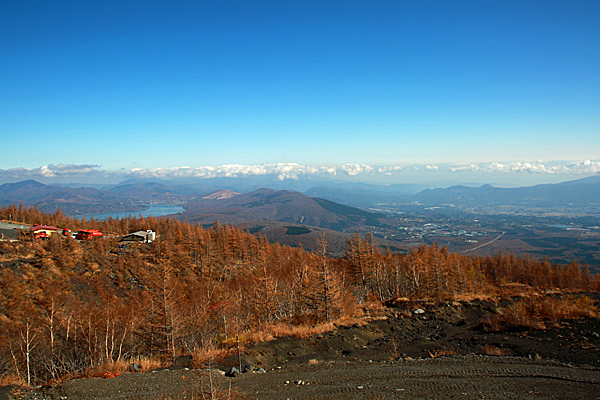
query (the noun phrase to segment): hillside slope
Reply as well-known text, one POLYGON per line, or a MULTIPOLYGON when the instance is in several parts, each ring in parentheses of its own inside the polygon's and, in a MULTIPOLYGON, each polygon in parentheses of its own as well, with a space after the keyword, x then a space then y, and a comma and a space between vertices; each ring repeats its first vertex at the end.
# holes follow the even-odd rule
POLYGON ((187 210, 178 216, 180 220, 204 224, 210 224, 215 222, 239 224, 261 221, 275 221, 298 224, 340 231, 352 231, 356 229, 362 230, 366 225, 379 225, 384 223, 385 215, 367 212, 359 209, 334 203, 327 200, 311 198, 298 192, 290 191, 274 191, 270 189, 260 189, 253 192, 222 197, 207 197, 188 203, 187 210))
POLYGON ((483 185, 479 187, 455 186, 441 189, 427 189, 413 196, 413 199, 427 205, 434 205, 451 204, 457 206, 467 206, 474 207, 506 205, 510 206, 541 207, 563 207, 567 206, 592 207, 600 204, 600 179, 591 179, 599 177, 591 177, 586 179, 565 182, 557 184, 547 184, 516 188, 499 188, 488 185, 483 185))
POLYGON ((50 185, 45 185, 33 180, 29 180, 16 183, 11 183, 0 185, 0 205, 20 204, 27 205, 36 205, 43 212, 54 212, 59 209, 66 214, 74 215, 110 211, 135 211, 141 209, 140 205, 133 199, 116 194, 88 187, 73 188, 50 185))

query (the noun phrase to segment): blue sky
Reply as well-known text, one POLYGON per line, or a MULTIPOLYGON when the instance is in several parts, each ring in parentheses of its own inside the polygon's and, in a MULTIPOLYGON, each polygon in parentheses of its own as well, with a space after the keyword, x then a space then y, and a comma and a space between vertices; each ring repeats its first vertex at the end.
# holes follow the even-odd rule
POLYGON ((231 1, 104 1, 100 2, 3 0, 0 4, 0 143, 4 151, 0 161, 0 181, 47 171, 64 171, 63 178, 91 179, 92 175, 180 173, 185 165, 195 171, 234 165, 250 171, 261 165, 298 167, 306 171, 333 169, 342 177, 393 182, 440 179, 442 171, 453 179, 506 182, 557 181, 600 172, 600 3, 596 1, 231 1))

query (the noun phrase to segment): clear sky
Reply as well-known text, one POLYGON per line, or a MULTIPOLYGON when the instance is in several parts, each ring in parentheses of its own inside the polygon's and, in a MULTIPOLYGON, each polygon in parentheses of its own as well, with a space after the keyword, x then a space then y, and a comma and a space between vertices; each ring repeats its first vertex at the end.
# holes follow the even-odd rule
POLYGON ((459 0, 329 1, 138 1, 4 0, 0 2, 0 181, 15 171, 69 170, 84 180, 86 171, 132 173, 179 172, 184 165, 195 171, 234 165, 252 168, 263 164, 346 171, 357 165, 393 177, 395 183, 417 179, 409 170, 444 171, 461 179, 485 181, 486 177, 464 173, 505 172, 495 180, 525 182, 527 173, 545 180, 600 172, 600 1, 459 0))

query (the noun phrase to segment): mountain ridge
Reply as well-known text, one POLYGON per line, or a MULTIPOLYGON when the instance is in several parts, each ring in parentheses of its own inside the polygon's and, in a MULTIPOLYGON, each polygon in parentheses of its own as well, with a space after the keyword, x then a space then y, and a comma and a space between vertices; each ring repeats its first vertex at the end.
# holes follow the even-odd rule
POLYGON ((177 215, 178 219, 204 224, 212 223, 218 220, 222 222, 230 222, 233 216, 236 223, 246 223, 258 221, 276 221, 306 225, 341 231, 360 229, 368 221, 378 218, 383 218, 384 214, 377 214, 328 201, 323 199, 314 199, 299 192, 283 190, 277 191, 264 188, 252 192, 239 194, 231 197, 218 199, 210 198, 204 198, 189 202, 186 206, 187 210, 177 215))
MULTIPOLYGON (((130 211, 149 204, 176 204, 208 212, 210 203, 199 206, 202 197, 219 196, 219 208, 236 203, 241 207, 257 211, 259 204, 250 204, 251 197, 267 203, 267 195, 278 193, 278 199, 289 202, 295 195, 289 194, 302 192, 261 187, 245 192, 233 187, 215 187, 211 184, 204 184, 197 180, 194 185, 162 180, 137 179, 126 181, 100 189, 92 187, 69 187, 43 184, 34 180, 28 180, 0 185, 0 205, 17 204, 31 205, 36 204, 44 211, 53 212, 58 208, 67 213, 119 211, 130 211)), ((600 204, 600 175, 553 184, 545 184, 513 188, 501 188, 486 184, 477 187, 458 185, 443 188, 425 189, 415 193, 401 192, 406 186, 391 185, 387 186, 350 184, 329 187, 316 186, 306 190, 302 194, 310 198, 317 198, 352 207, 366 209, 382 204, 414 203, 429 206, 451 205, 461 207, 488 207, 507 206, 530 207, 552 207, 595 206, 600 204)), ((296 198, 294 204, 300 208, 295 217, 285 216, 284 220, 297 223, 300 219, 302 211, 309 203, 296 198)), ((271 216, 282 214, 279 206, 278 210, 270 210, 271 216)), ((269 214, 263 208, 258 214, 269 214)))

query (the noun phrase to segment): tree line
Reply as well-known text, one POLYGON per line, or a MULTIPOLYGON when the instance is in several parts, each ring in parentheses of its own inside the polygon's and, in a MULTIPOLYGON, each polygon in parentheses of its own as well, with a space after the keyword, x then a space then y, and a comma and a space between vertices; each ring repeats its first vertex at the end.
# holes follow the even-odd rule
POLYGON ((400 297, 446 301, 476 294, 499 295, 513 283, 540 290, 555 289, 599 291, 599 279, 577 263, 565 266, 505 253, 482 257, 461 255, 435 245, 418 247, 408 254, 398 254, 378 247, 371 235, 354 234, 348 242, 344 257, 330 258, 326 238, 321 238, 316 252, 271 243, 233 226, 217 224, 207 228, 167 218, 133 217, 100 221, 72 219, 59 212, 45 215, 35 207, 9 206, 0 209, 0 219, 30 224, 36 223, 71 229, 98 229, 109 235, 89 241, 77 241, 67 236, 53 235, 47 240, 25 240, 14 243, 2 242, 0 248, 0 377, 14 376, 30 385, 103 364, 140 357, 154 357, 168 360, 206 348, 226 346, 236 339, 271 324, 310 325, 360 314, 360 305, 373 301, 384 301, 400 297), (120 236, 134 231, 150 229, 159 234, 153 243, 134 243, 122 248, 118 241, 120 236))

